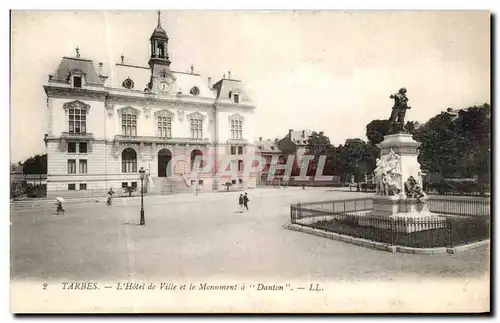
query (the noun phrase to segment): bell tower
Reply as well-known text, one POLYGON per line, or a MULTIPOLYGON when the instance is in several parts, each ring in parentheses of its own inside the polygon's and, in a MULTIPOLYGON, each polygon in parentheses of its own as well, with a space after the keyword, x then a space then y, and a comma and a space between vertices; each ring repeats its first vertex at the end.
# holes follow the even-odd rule
POLYGON ((155 92, 168 92, 175 79, 170 72, 170 64, 171 64, 168 53, 168 37, 161 25, 161 14, 158 10, 158 24, 150 38, 151 50, 150 59, 148 63, 151 69, 151 79, 148 87, 155 92))

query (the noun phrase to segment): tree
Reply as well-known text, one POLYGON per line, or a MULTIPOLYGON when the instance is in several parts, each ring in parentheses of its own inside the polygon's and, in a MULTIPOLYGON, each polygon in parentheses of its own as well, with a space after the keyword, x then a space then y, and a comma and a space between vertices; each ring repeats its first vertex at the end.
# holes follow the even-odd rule
MULTIPOLYGON (((372 120, 366 127, 366 136, 369 142, 373 145, 379 144, 384 140, 384 136, 389 134, 391 129, 391 125, 390 125, 388 120, 380 120, 372 120)), ((413 134, 415 130, 419 126, 418 122, 408 121, 405 126, 408 133, 413 134)))
POLYGON ((414 138, 421 143, 419 161, 424 169, 439 173, 444 177, 466 178, 477 177, 481 183, 488 183, 490 175, 490 163, 491 107, 487 104, 478 107, 476 106, 461 110, 457 115, 444 112, 430 119, 427 123, 415 130, 414 138))
POLYGON ((23 173, 26 174, 47 174, 47 154, 40 155, 38 154, 25 160, 23 164, 23 173))
POLYGON ((375 145, 382 142, 384 138, 384 136, 388 134, 390 129, 390 125, 388 120, 372 120, 366 127, 366 136, 370 143, 374 145, 375 145))
POLYGON ((336 154, 335 147, 330 143, 330 139, 321 132, 315 132, 314 130, 308 138, 305 155, 312 155, 313 157, 309 164, 307 172, 307 176, 314 176, 321 156, 325 156, 326 159, 322 174, 323 175, 331 175, 335 174, 335 159, 339 157, 336 154))
POLYGON ((359 182, 364 179, 364 174, 373 171, 375 163, 375 155, 377 154, 376 147, 370 144, 369 144, 358 138, 353 139, 347 139, 342 149, 340 158, 342 163, 342 171, 346 174, 353 174, 355 180, 358 184, 358 191, 359 189, 359 182))

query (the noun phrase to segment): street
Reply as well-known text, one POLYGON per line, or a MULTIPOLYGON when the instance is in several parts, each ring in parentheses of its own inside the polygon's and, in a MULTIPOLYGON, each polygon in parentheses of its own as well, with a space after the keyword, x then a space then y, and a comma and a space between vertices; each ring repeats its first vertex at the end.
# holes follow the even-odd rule
POLYGON ((11 214, 11 277, 14 281, 47 280, 103 280, 196 277, 219 278, 234 276, 249 278, 360 281, 405 279, 416 280, 428 278, 465 278, 485 276, 489 271, 489 248, 483 247, 454 254, 437 255, 393 254, 287 230, 281 226, 290 222, 289 204, 298 202, 353 198, 368 195, 364 193, 333 191, 325 188, 300 188, 290 187, 279 189, 260 189, 248 190, 250 212, 238 213, 238 192, 145 197, 146 226, 139 226, 140 199, 116 201, 111 208, 102 203, 71 204, 66 206, 66 214, 55 216, 55 208, 14 210, 11 214))

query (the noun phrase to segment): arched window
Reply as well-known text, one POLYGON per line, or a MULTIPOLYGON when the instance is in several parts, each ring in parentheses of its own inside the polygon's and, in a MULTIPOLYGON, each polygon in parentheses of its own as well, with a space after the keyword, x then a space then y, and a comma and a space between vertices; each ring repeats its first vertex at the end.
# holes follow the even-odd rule
POLYGON ((125 173, 133 173, 137 172, 137 155, 134 149, 130 148, 126 148, 122 153, 122 172, 125 173))
MULTIPOLYGON (((196 149, 191 152, 191 169, 193 169, 194 163, 197 155, 198 156, 203 156, 203 154, 200 150, 196 149)), ((200 158, 200 164, 198 165, 200 168, 203 167, 203 162, 201 158, 199 157, 197 158, 200 158)))

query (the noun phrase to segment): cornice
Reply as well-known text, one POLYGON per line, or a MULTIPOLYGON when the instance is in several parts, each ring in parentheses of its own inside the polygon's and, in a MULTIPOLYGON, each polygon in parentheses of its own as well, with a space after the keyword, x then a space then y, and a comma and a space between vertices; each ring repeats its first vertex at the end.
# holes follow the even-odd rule
POLYGON ((150 94, 146 96, 131 96, 115 94, 108 94, 106 100, 111 104, 126 104, 146 106, 162 106, 169 105, 176 108, 189 107, 203 108, 207 108, 212 109, 214 104, 213 102, 187 101, 177 99, 165 98, 154 96, 150 94))
POLYGON ((232 109, 237 108, 244 110, 252 110, 256 109, 256 106, 255 105, 243 104, 231 103, 216 101, 215 104, 217 108, 228 108, 232 109))
POLYGON ((103 90, 92 89, 84 88, 79 88, 59 87, 47 85, 43 86, 48 97, 52 97, 67 98, 67 97, 74 98, 90 98, 104 100, 108 92, 103 90))

